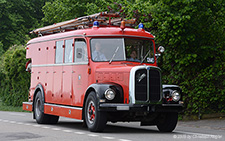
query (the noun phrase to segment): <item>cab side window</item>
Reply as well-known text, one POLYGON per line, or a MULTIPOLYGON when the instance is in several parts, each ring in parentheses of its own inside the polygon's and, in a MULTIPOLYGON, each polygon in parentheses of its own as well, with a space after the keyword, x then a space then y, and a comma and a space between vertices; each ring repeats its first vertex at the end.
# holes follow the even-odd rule
POLYGON ((81 62, 85 63, 88 62, 87 47, 86 43, 84 39, 75 39, 75 51, 74 55, 75 53, 75 57, 74 59, 76 63, 81 63, 81 62))
POLYGON ((64 57, 65 61, 63 62, 68 63, 72 63, 73 59, 73 39, 69 39, 71 40, 65 40, 65 53, 64 57))
POLYGON ((62 63, 63 63, 63 41, 57 41, 56 44, 56 50, 55 59, 55 63, 59 63, 57 64, 62 63))

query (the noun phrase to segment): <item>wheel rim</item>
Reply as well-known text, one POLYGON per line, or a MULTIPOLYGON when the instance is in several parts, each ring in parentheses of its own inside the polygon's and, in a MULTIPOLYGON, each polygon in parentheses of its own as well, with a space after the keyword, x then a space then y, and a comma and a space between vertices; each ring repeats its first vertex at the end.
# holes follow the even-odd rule
POLYGON ((95 105, 93 101, 90 101, 87 108, 87 119, 90 124, 93 124, 96 116, 96 112, 95 109, 96 109, 95 105))
POLYGON ((39 118, 41 111, 40 112, 41 107, 41 102, 39 98, 38 98, 35 103, 35 110, 36 116, 38 116, 39 118))

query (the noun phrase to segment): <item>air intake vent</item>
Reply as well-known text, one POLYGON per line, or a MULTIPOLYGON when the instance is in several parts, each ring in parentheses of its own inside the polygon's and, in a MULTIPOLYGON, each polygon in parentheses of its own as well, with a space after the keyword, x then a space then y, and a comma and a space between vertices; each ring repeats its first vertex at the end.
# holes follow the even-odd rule
POLYGON ((150 102, 156 102, 160 100, 161 89, 161 85, 160 72, 158 70, 150 69, 149 76, 149 91, 150 95, 149 93, 150 102))
POLYGON ((142 70, 137 70, 135 74, 135 99, 138 101, 147 101, 147 70, 145 69, 140 69, 142 70))

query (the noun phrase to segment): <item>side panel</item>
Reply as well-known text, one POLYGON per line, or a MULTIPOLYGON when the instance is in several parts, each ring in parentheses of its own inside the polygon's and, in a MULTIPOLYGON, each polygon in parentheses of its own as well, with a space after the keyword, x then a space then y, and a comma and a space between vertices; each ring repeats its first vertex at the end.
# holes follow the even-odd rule
POLYGON ((75 70, 75 74, 74 72, 72 76, 73 92, 73 106, 75 106, 82 107, 83 105, 84 96, 87 88, 88 88, 88 80, 89 76, 88 71, 88 66, 87 64, 85 65, 75 65, 73 66, 73 70, 75 70))
POLYGON ((58 66, 54 66, 53 73, 53 91, 52 89, 53 93, 53 99, 54 103, 59 104, 62 102, 62 96, 63 98, 62 91, 62 65, 58 66))
POLYGON ((45 97, 46 95, 45 100, 45 102, 50 103, 54 103, 53 97, 54 97, 53 93, 54 83, 53 78, 54 74, 53 71, 54 71, 53 67, 50 67, 50 66, 46 68, 46 80, 45 89, 46 87, 45 92, 45 97))
POLYGON ((67 105, 71 105, 72 103, 72 66, 70 65, 66 66, 63 66, 62 79, 62 99, 61 104, 67 105))

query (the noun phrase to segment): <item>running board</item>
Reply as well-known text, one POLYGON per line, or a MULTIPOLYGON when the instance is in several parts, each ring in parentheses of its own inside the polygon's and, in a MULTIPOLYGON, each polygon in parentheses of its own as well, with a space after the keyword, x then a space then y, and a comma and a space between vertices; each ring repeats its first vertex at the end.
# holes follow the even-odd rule
MULTIPOLYGON (((67 106, 54 104, 45 103, 44 106, 44 113, 46 114, 60 116, 71 118, 82 120, 82 108, 78 107, 67 106)), ((23 102, 23 110, 28 111, 33 111, 33 102, 23 102)))
POLYGON ((52 104, 45 103, 44 106, 44 113, 52 115, 61 116, 71 118, 82 120, 82 108, 76 107, 67 106, 52 104))

